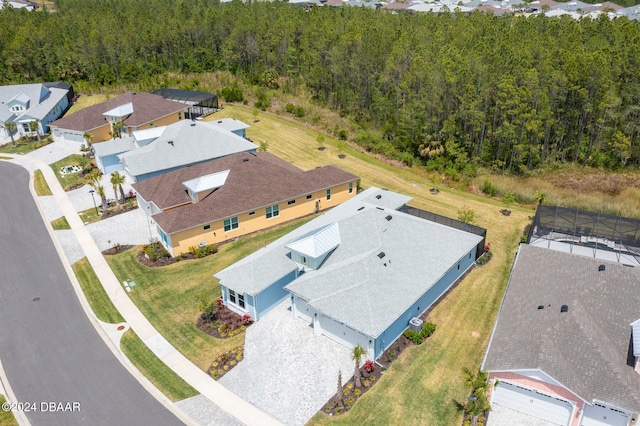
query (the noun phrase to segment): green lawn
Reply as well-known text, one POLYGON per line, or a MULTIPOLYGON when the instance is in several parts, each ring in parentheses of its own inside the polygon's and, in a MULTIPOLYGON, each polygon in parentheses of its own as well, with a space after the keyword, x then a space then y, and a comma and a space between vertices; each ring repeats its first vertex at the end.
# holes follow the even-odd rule
MULTIPOLYGON (((73 154, 50 165, 60 183, 65 191, 69 191, 74 187, 81 184, 83 185, 87 183, 86 179, 78 174, 71 174, 61 175, 60 171, 62 167, 70 165, 83 167, 89 164, 91 161, 77 154, 73 154)), ((95 202, 100 202, 99 196, 95 202)), ((90 197, 90 194, 86 195, 90 197)))
POLYGON ((200 297, 210 300, 220 297, 220 288, 217 281, 212 275, 218 271, 244 257, 294 229, 311 218, 303 218, 273 229, 246 236, 236 241, 221 245, 218 253, 201 259, 178 262, 172 265, 160 268, 149 268, 142 265, 137 261, 136 256, 139 247, 106 258, 119 281, 133 280, 136 284, 129 296, 145 316, 168 341, 202 370, 206 370, 217 356, 243 344, 244 334, 227 339, 216 339, 198 330, 195 325, 200 311, 200 297))
POLYGON ((73 270, 88 301, 97 318, 104 322, 114 324, 124 322, 123 318, 112 303, 90 264, 86 258, 81 259, 72 265, 73 270))
POLYGON ((123 352, 127 357, 136 367, 142 373, 159 389, 170 399, 175 402, 198 395, 198 392, 162 362, 144 343, 135 333, 131 328, 122 336, 121 343, 121 348, 123 352))
POLYGON ((17 154, 26 154, 35 150, 43 146, 47 145, 46 137, 42 137, 41 142, 39 142, 36 140, 16 140, 16 147, 13 147, 12 143, 10 142, 0 146, 0 153, 17 154))
POLYGON ((51 196, 52 193, 43 175, 41 170, 36 170, 34 173, 34 186, 37 196, 51 196))
MULTIPOLYGON (((15 418, 12 412, 8 411, 0 410, 0 426, 18 426, 18 423, 15 418)), ((0 405, 5 402, 6 402, 6 398, 2 395, 0 395, 0 405)))
POLYGON ((63 216, 59 218, 52 221, 51 224, 54 230, 67 230, 71 229, 71 228, 65 216, 63 216))
POLYGON ((110 98, 105 95, 81 95, 73 106, 69 109, 65 115, 65 117, 70 115, 83 109, 89 106, 97 105, 98 104, 106 101, 110 98))

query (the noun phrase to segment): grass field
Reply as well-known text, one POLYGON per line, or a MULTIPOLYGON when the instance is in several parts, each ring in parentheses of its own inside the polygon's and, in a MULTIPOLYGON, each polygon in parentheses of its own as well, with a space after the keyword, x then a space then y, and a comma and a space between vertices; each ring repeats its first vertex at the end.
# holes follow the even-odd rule
POLYGON ((71 174, 61 175, 60 171, 62 167, 70 165, 83 167, 89 164, 89 160, 77 154, 73 154, 50 165, 60 183, 65 191, 68 191, 76 185, 84 184, 88 181, 77 174, 71 174))
POLYGON ((179 262, 169 266, 160 268, 149 268, 142 265, 137 261, 136 256, 139 247, 106 258, 119 281, 132 280, 137 284, 129 295, 140 310, 167 340, 202 370, 207 370, 214 358, 244 343, 244 333, 228 339, 216 339, 203 333, 196 328, 195 324, 200 312, 200 297, 210 301, 220 297, 220 288, 213 274, 285 234, 310 219, 304 218, 276 228, 250 235, 236 241, 221 245, 217 254, 200 259, 179 262))
POLYGON ((52 228, 55 230, 67 230, 71 229, 69 224, 65 216, 59 217, 61 218, 56 219, 51 222, 52 228))
POLYGON ((112 303, 95 273, 92 267, 86 258, 82 258, 71 266, 90 305, 97 318, 104 322, 114 324, 124 322, 123 318, 112 303))
POLYGON ((40 169, 34 172, 34 186, 37 196, 48 196, 53 195, 40 169))
POLYGON ((142 373, 159 389, 170 399, 175 402, 198 395, 198 392, 188 384, 179 376, 163 363, 140 339, 131 328, 122 336, 121 343, 121 348, 123 352, 127 357, 136 367, 142 373))
MULTIPOLYGON (((9 411, 0 410, 0 426, 18 426, 18 423, 12 413, 9 411)), ((6 402, 6 398, 2 395, 0 395, 0 405, 5 402, 6 402)))
POLYGON ((0 147, 0 153, 17 154, 26 154, 42 146, 46 145, 44 137, 40 143, 36 140, 33 141, 29 140, 16 140, 16 145, 14 148, 11 142, 5 144, 0 147))
POLYGON ((90 95, 92 96, 80 95, 76 103, 69 109, 65 115, 65 117, 70 115, 80 110, 90 106, 96 105, 106 101, 110 98, 108 96, 96 94, 97 95, 90 95))

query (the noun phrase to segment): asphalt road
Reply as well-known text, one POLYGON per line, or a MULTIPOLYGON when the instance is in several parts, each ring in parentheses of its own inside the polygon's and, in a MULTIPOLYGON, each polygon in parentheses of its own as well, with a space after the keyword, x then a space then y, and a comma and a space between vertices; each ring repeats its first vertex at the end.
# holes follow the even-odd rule
POLYGON ((81 306, 28 188, 29 174, 24 168, 0 160, 0 358, 10 385, 20 403, 24 403, 25 413, 32 425, 174 425, 182 423, 139 384, 119 362, 92 326, 81 306))

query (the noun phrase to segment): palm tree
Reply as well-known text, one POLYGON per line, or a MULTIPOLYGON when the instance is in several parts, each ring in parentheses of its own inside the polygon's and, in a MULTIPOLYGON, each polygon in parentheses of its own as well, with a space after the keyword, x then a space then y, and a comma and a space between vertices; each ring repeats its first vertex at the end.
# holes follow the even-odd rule
POLYGON ((471 390, 471 395, 465 405, 464 411, 471 417, 471 422, 472 426, 477 426, 478 418, 485 412, 491 410, 487 397, 490 387, 489 376, 488 372, 478 368, 477 374, 465 367, 462 370, 464 381, 464 386, 471 390))
POLYGON ((12 143, 12 147, 15 148, 17 147, 13 134, 17 129, 17 127, 15 123, 11 122, 5 122, 3 126, 9 133, 12 143))
POLYGON ((125 127, 125 123, 121 120, 116 120, 116 121, 112 123, 112 132, 110 132, 110 136, 111 135, 113 139, 120 138, 121 138, 122 131, 125 127))
POLYGON ((90 133, 85 133, 84 132, 83 137, 87 143, 87 147, 91 146, 92 138, 93 140, 93 135, 90 133))
POLYGON ((98 185, 96 189, 96 191, 101 198, 101 206, 104 214, 107 211, 108 205, 106 197, 106 194, 104 186, 100 185, 98 185))
POLYGON ((41 137, 39 128, 40 126, 41 121, 38 119, 36 119, 31 122, 31 129, 36 132, 37 139, 38 141, 38 146, 41 142, 41 137))
POLYGON ((359 344, 354 347, 351 356, 352 359, 355 363, 355 369, 354 376, 356 388, 361 386, 360 363, 361 357, 365 355, 366 353, 365 349, 359 344))
POLYGON ((100 183, 100 179, 102 175, 101 171, 97 168, 94 168, 87 174, 86 179, 87 177, 87 182, 98 194, 101 198, 102 208, 103 212, 106 212, 107 207, 107 203, 105 191, 104 187, 100 183))
MULTIPOLYGON (((111 181, 113 185, 115 179, 121 198, 121 203, 124 204, 126 199, 122 184, 125 183, 126 178, 117 171, 116 171, 112 173, 111 181)), ((117 196, 116 194, 116 198, 117 200, 117 196)))

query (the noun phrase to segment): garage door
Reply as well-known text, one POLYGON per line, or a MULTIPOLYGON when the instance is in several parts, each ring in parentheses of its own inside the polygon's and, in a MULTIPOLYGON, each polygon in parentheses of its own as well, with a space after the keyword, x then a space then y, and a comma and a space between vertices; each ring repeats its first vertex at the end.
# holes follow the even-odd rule
POLYGON ((313 316, 312 316, 315 311, 309 308, 306 302, 302 300, 297 297, 296 296, 294 302, 297 316, 311 323, 313 316))
POLYGON ((581 422, 581 426, 627 426, 630 421, 630 415, 621 411, 601 406, 594 405, 592 406, 585 404, 583 411, 583 418, 581 422))
POLYGON ((501 380, 493 392, 492 401, 491 402, 544 420, 559 425, 568 425, 573 411, 573 405, 567 401, 547 395, 531 389, 521 387, 501 380))
POLYGON ((330 318, 320 314, 320 323, 322 330, 322 334, 348 347, 352 347, 360 344, 365 350, 368 346, 368 338, 356 331, 330 318))

